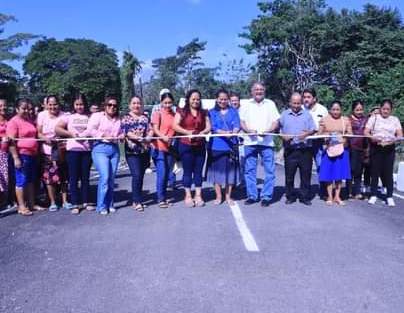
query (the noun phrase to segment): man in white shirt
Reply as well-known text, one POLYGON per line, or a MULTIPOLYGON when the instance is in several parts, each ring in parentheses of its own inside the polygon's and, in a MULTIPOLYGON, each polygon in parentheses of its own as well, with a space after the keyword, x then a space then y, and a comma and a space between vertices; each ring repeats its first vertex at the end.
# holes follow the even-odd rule
MULTIPOLYGON (((312 117, 314 121, 316 128, 317 132, 319 128, 320 122, 324 117, 328 115, 328 109, 324 106, 318 103, 316 91, 313 89, 305 89, 302 94, 303 98, 303 101, 305 109, 309 110, 312 117)), ((313 140, 312 143, 313 155, 316 166, 317 174, 319 174, 322 156, 323 154, 323 142, 322 138, 317 140, 313 140)), ((319 192, 319 196, 322 197, 325 193, 324 186, 319 182, 320 189, 319 192)))
POLYGON ((261 192, 261 206, 268 207, 272 198, 275 180, 274 140, 272 136, 264 134, 274 131, 277 125, 277 122, 280 116, 277 108, 274 102, 265 98, 265 86, 261 83, 254 83, 251 89, 252 99, 247 103, 241 106, 240 112, 241 127, 247 133, 252 134, 244 137, 245 153, 245 179, 247 195, 246 205, 250 205, 259 201, 257 185, 257 159, 259 155, 261 156, 265 173, 264 185, 261 192))

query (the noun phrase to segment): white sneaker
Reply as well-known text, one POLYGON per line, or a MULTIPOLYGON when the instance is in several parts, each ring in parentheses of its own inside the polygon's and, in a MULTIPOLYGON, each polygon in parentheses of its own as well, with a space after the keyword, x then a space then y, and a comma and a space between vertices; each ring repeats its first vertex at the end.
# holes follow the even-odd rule
POLYGON ((109 209, 109 213, 115 213, 116 211, 117 210, 113 207, 110 207, 109 209))
POLYGON ((374 205, 376 203, 377 199, 377 197, 375 196, 371 196, 368 201, 368 204, 374 205))
POLYGON ((148 168, 145 170, 145 174, 152 174, 153 172, 154 171, 150 168, 148 168))
POLYGON ((391 207, 394 207, 395 206, 395 202, 393 198, 391 197, 390 197, 386 199, 387 205, 391 207))

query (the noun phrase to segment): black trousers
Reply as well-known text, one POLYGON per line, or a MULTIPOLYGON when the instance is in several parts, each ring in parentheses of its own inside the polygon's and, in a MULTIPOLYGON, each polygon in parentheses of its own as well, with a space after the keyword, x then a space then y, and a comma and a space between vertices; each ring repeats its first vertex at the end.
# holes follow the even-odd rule
POLYGON ((357 195, 361 193, 360 186, 361 188, 362 177, 364 173, 365 167, 365 165, 363 161, 364 159, 364 151, 352 149, 350 149, 350 160, 351 168, 352 180, 349 180, 347 183, 349 191, 354 195, 357 195))
POLYGON ((292 200, 296 200, 297 196, 301 200, 309 200, 311 195, 310 190, 312 170, 312 163, 313 153, 311 148, 304 148, 300 149, 285 149, 284 155, 285 163, 285 177, 286 195, 287 199, 292 200), (297 170, 299 168, 300 178, 300 192, 296 193, 294 187, 294 180, 297 170))
POLYGON ((395 145, 390 145, 385 147, 377 145, 372 145, 370 150, 371 170, 371 195, 376 197, 377 193, 379 177, 383 184, 383 186, 387 188, 387 197, 392 197, 394 184, 393 179, 393 169, 395 158, 395 145))

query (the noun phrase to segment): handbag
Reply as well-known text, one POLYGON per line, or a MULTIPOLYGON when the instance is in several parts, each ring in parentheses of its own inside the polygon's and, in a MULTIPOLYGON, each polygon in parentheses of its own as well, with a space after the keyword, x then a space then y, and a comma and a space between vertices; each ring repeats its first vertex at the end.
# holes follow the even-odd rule
MULTIPOLYGON (((331 137, 331 141, 328 145, 326 150, 327 154, 330 158, 334 158, 340 156, 344 153, 344 144, 341 142, 337 142, 339 141, 335 138, 331 137)), ((342 121, 342 136, 344 136, 345 130, 344 116, 341 117, 342 121)))

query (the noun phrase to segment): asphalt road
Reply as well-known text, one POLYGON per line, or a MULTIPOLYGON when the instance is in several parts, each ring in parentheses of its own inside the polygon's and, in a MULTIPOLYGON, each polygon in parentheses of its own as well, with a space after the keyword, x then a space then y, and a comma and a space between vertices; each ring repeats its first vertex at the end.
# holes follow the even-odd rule
MULTIPOLYGON (((233 312, 379 312, 404 312, 404 200, 396 199, 397 207, 390 208, 382 204, 370 206, 360 201, 349 201, 346 207, 328 206, 316 198, 313 206, 285 205, 281 187, 276 187, 276 201, 268 209, 257 205, 246 207, 241 200, 233 209, 223 205, 215 207, 211 201, 204 208, 185 208, 180 201, 165 211, 152 203, 155 195, 148 193, 147 198, 151 204, 144 213, 136 212, 126 205, 130 177, 122 170, 116 186, 119 211, 104 217, 91 212, 84 212, 78 216, 72 216, 66 211, 38 213, 29 218, 12 214, 0 219, 0 312, 27 312, 31 313, 60 312, 233 312)), ((146 189, 153 191, 154 174, 146 177, 146 189)), ((277 186, 283 186, 283 169, 277 168, 277 186)), ((213 199, 213 192, 206 188, 206 198, 213 199)), ((178 191, 173 197, 179 201, 183 195, 178 191)))

